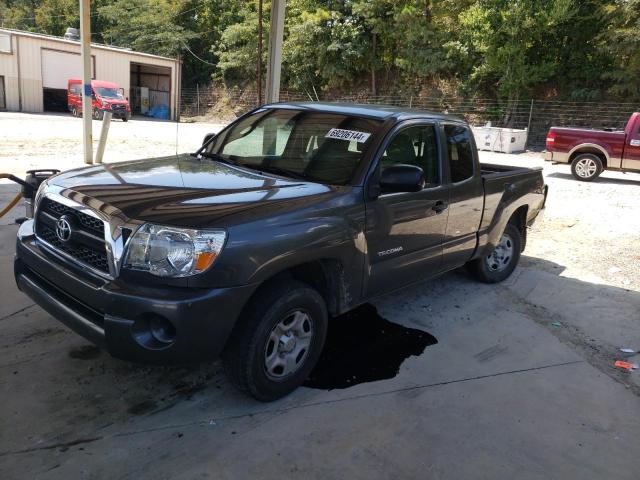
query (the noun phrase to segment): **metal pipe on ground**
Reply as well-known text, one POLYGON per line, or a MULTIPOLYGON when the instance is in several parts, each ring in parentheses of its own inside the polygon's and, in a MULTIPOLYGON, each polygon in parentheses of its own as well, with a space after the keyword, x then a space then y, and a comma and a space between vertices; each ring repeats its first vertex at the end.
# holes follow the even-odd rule
POLYGON ((105 148, 109 129, 112 118, 112 112, 106 111, 105 110, 102 122, 102 126, 98 145, 95 158, 95 163, 102 163, 105 148))

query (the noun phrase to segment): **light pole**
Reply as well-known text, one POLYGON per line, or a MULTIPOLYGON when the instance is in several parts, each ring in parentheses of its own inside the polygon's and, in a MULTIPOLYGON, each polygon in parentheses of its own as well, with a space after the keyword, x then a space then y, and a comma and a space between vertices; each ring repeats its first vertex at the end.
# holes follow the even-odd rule
POLYGON ((271 6, 270 17, 269 52, 269 59, 266 86, 266 103, 279 102, 280 79, 281 75, 282 52, 285 14, 286 4, 286 0, 272 0, 271 6))
POLYGON ((80 0, 81 57, 83 69, 82 109, 83 123, 83 138, 84 160, 86 164, 93 164, 92 139, 92 98, 91 75, 91 42, 90 19, 90 0, 80 0))

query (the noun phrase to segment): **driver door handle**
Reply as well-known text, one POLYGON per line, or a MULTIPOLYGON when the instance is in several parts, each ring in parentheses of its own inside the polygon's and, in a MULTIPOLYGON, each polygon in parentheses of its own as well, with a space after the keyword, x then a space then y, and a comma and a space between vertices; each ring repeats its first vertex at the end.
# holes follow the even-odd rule
POLYGON ((441 213, 448 208, 448 206, 447 202, 440 200, 436 202, 432 208, 432 210, 436 212, 436 214, 440 214, 441 213))

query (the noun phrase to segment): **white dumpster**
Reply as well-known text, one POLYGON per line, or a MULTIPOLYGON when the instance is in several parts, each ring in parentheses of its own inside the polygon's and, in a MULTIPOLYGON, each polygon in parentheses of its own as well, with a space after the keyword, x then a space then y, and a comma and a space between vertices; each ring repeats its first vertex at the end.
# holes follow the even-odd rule
POLYGON ((512 153, 525 151, 526 146, 527 134, 527 129, 515 129, 484 126, 480 127, 472 127, 477 147, 480 150, 486 150, 505 153, 512 153))

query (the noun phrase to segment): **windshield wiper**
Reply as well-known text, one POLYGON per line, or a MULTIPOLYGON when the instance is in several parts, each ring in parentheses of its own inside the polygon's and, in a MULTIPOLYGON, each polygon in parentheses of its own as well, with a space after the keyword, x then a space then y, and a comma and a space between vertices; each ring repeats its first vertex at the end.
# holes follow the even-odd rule
POLYGON ((273 166, 256 166, 242 165, 257 171, 277 174, 288 177, 304 180, 308 180, 307 176, 301 173, 273 166))
POLYGON ((219 154, 215 153, 207 152, 202 152, 198 153, 193 153, 190 155, 197 157, 202 157, 214 160, 223 163, 231 165, 236 165, 236 163, 231 161, 231 160, 225 158, 219 154))

